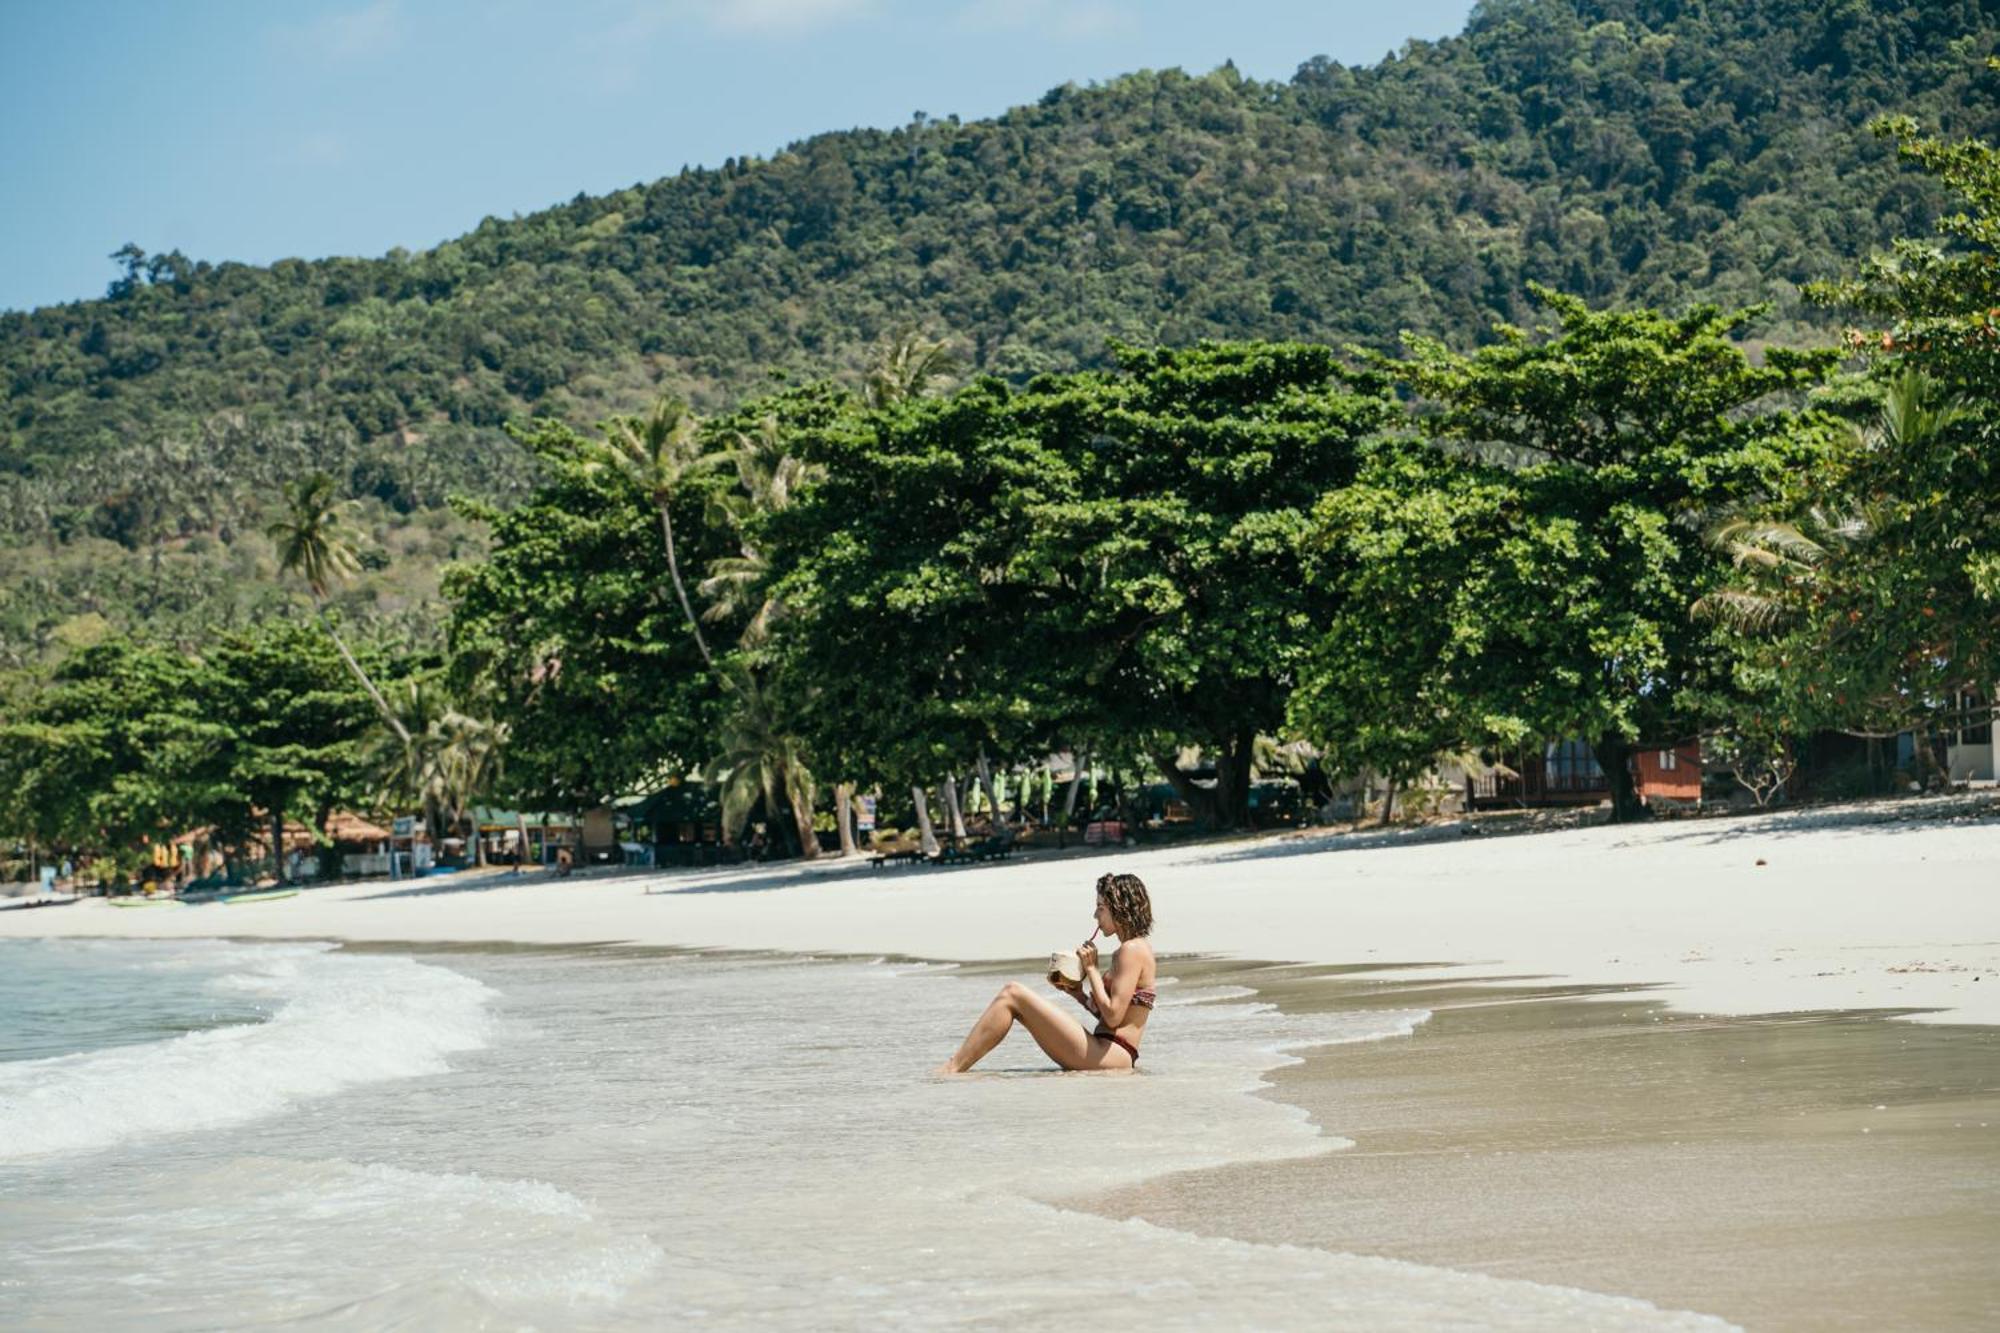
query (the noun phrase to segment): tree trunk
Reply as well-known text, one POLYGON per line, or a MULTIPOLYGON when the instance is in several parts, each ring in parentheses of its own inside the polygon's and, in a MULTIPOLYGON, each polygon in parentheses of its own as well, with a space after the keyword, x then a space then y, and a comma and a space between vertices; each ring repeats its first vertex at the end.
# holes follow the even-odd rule
POLYGON ((389 706, 385 698, 348 648, 327 615, 324 601, 316 601, 317 613, 334 644, 339 655, 374 703, 383 719, 406 747, 412 744, 412 738, 401 720, 389 706))
POLYGON ((1612 805, 1612 822, 1623 823, 1643 819, 1647 812, 1640 801, 1629 762, 1634 747, 1620 735, 1613 733, 1592 741, 1593 756, 1606 777, 1612 805))
POLYGON ((855 856, 857 850, 856 839, 852 818, 853 814, 852 803, 853 783, 840 783, 835 786, 836 808, 836 820, 838 831, 841 857, 855 856))
MULTIPOLYGON (((317 878, 324 883, 335 878, 340 867, 340 858, 336 846, 329 840, 319 852, 317 878)), ((329 804, 322 804, 315 811, 314 832, 320 836, 325 836, 333 807, 329 804)))
POLYGON ((712 670, 714 662, 699 626, 699 621, 693 610, 678 567, 676 545, 671 522, 669 503, 662 501, 657 505, 661 517, 666 555, 669 563, 670 575, 699 652, 705 664, 712 670))
POLYGON ((801 857, 808 860, 817 859, 821 853, 817 835, 813 827, 813 803, 811 795, 799 782, 789 780, 785 783, 799 840, 801 857))
POLYGON ((1399 791, 1400 783, 1398 779, 1392 776, 1386 779, 1384 802, 1380 825, 1386 827, 1391 823, 1396 799, 1399 791))
POLYGON ((912 786, 912 793, 920 835, 920 845, 924 857, 934 857, 939 854, 940 846, 935 834, 930 817, 925 792, 921 786, 912 786))
POLYGON ((977 772, 978 778, 992 812, 992 821, 995 834, 1010 834, 1011 830, 997 793, 989 762, 982 747, 977 758, 977 772))
POLYGON ((1075 805, 1080 789, 1086 761, 1081 756, 1072 756, 1073 776, 1066 789, 1061 822, 1059 828, 1059 847, 1066 846, 1066 836, 1072 821, 1075 805))
POLYGON ((283 815, 281 809, 275 808, 269 813, 273 853, 273 878, 280 884, 286 882, 283 857, 283 815))
POLYGON ((1246 830, 1251 827, 1250 800, 1256 733, 1254 728, 1239 728, 1230 739, 1228 749, 1217 757, 1217 772, 1216 805, 1221 827, 1246 830))
POLYGON ((958 795, 956 779, 948 773, 944 778, 941 787, 941 792, 949 820, 949 825, 955 844, 964 842, 968 836, 958 795))
POLYGON ((1156 752, 1153 757, 1156 766, 1161 774, 1174 789, 1177 795, 1193 812, 1200 828, 1212 830, 1221 824, 1220 780, 1217 790, 1212 791, 1195 784, 1179 766, 1177 753, 1156 752))
POLYGON ((520 874, 525 867, 528 854, 529 842, 524 812, 516 810, 516 829, 518 842, 514 874, 520 874))

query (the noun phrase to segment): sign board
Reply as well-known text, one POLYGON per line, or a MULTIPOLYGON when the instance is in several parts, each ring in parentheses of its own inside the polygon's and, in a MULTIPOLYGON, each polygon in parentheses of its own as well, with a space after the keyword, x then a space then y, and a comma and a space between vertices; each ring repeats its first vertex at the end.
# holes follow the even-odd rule
POLYGON ((417 820, 415 816, 397 816, 393 821, 392 836, 397 839, 406 839, 412 837, 415 832, 417 820))
POLYGON ((857 797, 856 825, 859 832, 866 833, 873 831, 876 827, 877 798, 871 794, 857 797))

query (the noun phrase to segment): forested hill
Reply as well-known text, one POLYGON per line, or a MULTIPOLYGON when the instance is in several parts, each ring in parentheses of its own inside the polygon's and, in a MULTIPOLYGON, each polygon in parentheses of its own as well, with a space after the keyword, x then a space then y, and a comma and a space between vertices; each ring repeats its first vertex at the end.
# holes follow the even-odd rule
MULTIPOLYGON (((184 626, 218 611, 241 615, 262 558, 254 522, 282 479, 317 465, 378 502, 379 561, 428 568, 460 539, 438 509, 453 489, 506 498, 523 483, 525 462, 498 428, 531 411, 587 422, 671 387, 710 407, 789 374, 850 373, 885 333, 908 326, 954 338, 976 368, 1013 377, 1101 360, 1107 338, 1157 343, 1249 334, 1390 346, 1403 328, 1477 340, 1496 317, 1523 318, 1525 284, 1544 281, 1602 303, 1775 302, 1769 336, 1803 335, 1796 283, 1839 273, 1889 236, 1925 231, 1939 199, 1863 128, 1874 115, 1903 110, 1948 133, 1992 133, 2000 82, 1982 63, 2000 44, 2000 0, 1487 0, 1460 35, 1360 69, 1311 59, 1284 85, 1170 71, 1065 87, 988 122, 918 119, 896 130, 854 130, 478 228, 426 252, 253 267, 129 251, 107 298, 0 317, 7 410, 0 424, 0 657, 82 613, 184 626)), ((371 593, 409 593, 392 572, 371 593)))

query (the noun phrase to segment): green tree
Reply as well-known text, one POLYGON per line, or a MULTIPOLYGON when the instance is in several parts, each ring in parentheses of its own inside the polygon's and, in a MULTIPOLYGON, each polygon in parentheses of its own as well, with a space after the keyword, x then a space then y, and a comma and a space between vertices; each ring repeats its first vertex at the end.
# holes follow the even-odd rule
POLYGON ((663 395, 644 419, 616 418, 607 427, 602 438, 588 442, 584 454, 586 466, 613 470, 649 501, 658 513, 669 576, 697 650, 711 670, 715 665, 681 574, 673 522, 673 501, 692 472, 713 465, 699 419, 681 400, 663 395))
POLYGON ((1396 570, 1417 566, 1434 582, 1446 563, 1463 570, 1459 588, 1395 602, 1398 611, 1433 622, 1418 629, 1321 645, 1316 686, 1322 700, 1367 700, 1379 677, 1407 679, 1411 648, 1440 652, 1423 676, 1439 690, 1427 710, 1479 726, 1478 739, 1511 743, 1575 736, 1588 740, 1611 788, 1615 819, 1640 814, 1628 760, 1636 746, 1676 743, 1699 732, 1715 694, 1730 690, 1734 660, 1731 636, 1690 616, 1690 606, 1724 579, 1728 563, 1701 540, 1701 518, 1752 496, 1786 492, 1826 449, 1826 423, 1788 407, 1829 373, 1838 352, 1772 349, 1755 365, 1732 339, 1754 312, 1698 307, 1677 318, 1648 311, 1602 312, 1544 289, 1537 292, 1558 318, 1536 334, 1505 328, 1501 342, 1467 356, 1420 338, 1397 370, 1419 397, 1424 434, 1456 460, 1413 463, 1385 450, 1362 483, 1369 495, 1322 510, 1321 548, 1347 550, 1355 561, 1331 574, 1336 604, 1393 584, 1396 570), (1385 546, 1366 530, 1372 523, 1394 536, 1385 546))
POLYGON ((1502 543, 1515 493, 1508 480, 1471 461, 1405 438, 1389 437, 1370 444, 1353 485, 1327 492, 1313 513, 1314 529, 1305 542, 1304 580, 1327 611, 1311 633, 1290 704, 1289 728, 1315 743, 1332 772, 1376 770, 1389 784, 1382 819, 1389 820, 1397 792, 1444 756, 1479 745, 1507 727, 1482 715, 1481 652, 1490 614, 1489 572, 1470 563, 1502 543))
POLYGON ((361 754, 371 734, 379 734, 379 719, 366 693, 358 688, 343 659, 328 651, 325 638, 297 625, 275 623, 222 635, 205 654, 201 696, 190 704, 193 712, 221 729, 226 741, 217 754, 223 766, 217 779, 245 809, 237 815, 218 809, 216 822, 226 829, 242 826, 253 808, 265 814, 279 878, 284 877, 283 823, 293 817, 320 836, 333 809, 362 796, 361 754))
POLYGON ((1395 417, 1390 398, 1342 386, 1329 350, 1280 343, 1121 352, 1120 370, 1041 378, 1019 393, 988 379, 941 400, 909 401, 843 420, 807 440, 827 478, 776 524, 780 591, 795 612, 784 645, 812 692, 806 703, 814 753, 843 770, 893 783, 959 772, 983 751, 1007 763, 1062 744, 1150 754, 1214 825, 1246 822, 1254 737, 1282 723, 1294 656, 1309 612, 1297 571, 1297 540, 1319 495, 1352 475, 1353 443, 1395 417), (1175 762, 1184 744, 1200 744, 1219 770, 1216 791, 1194 785, 1175 762))
POLYGON ((346 523, 346 502, 340 499, 332 476, 316 471, 285 486, 287 513, 269 525, 266 533, 277 547, 281 572, 300 576, 312 594, 319 617, 341 658, 369 696, 383 721, 408 745, 410 737, 380 691, 343 640, 326 606, 332 584, 354 573, 359 567, 346 523))
POLYGON ((63 854, 104 857, 117 871, 130 871, 144 859, 148 845, 203 822, 231 822, 227 814, 246 810, 228 772, 229 729, 224 722, 203 716, 199 703, 213 688, 207 668, 171 648, 114 638, 80 651, 60 665, 19 716, 0 725, 0 771, 19 830, 63 854))
POLYGON ((745 673, 734 682, 716 756, 705 768, 705 778, 719 790, 725 837, 735 838, 760 801, 769 817, 778 818, 781 811, 792 814, 794 835, 801 855, 811 859, 819 854, 812 818, 814 782, 800 740, 775 724, 775 713, 754 677, 745 673))
POLYGON ((1849 344, 1869 357, 1884 386, 1882 422, 1843 457, 1843 467, 1817 478, 1813 499, 1828 511, 1868 515, 1867 539, 1793 584, 1798 613, 1778 649, 1806 675, 1821 722, 1879 730, 1885 703, 1905 724, 1953 726, 1968 690, 1990 708, 1993 682, 2000 677, 2000 382, 2000 150, 1980 139, 1948 140, 1922 135, 1912 119, 1881 121, 1877 131, 1896 140, 1902 157, 1937 178, 1964 206, 1938 222, 1936 239, 1906 238, 1865 264, 1858 278, 1814 289, 1817 299, 1846 307, 1876 326, 1850 330, 1849 344))
MULTIPOLYGON (((454 693, 490 700, 482 710, 508 725, 507 768, 499 789, 535 807, 580 809, 690 773, 704 763, 722 715, 723 690, 695 642, 665 559, 658 509, 622 472, 597 464, 591 444, 560 423, 540 422, 522 434, 540 464, 542 481, 524 503, 507 513, 467 503, 464 510, 491 525, 488 555, 448 570, 443 590, 453 606, 448 631, 454 693)), ((727 484, 723 472, 710 468, 669 499, 681 560, 696 569, 730 550, 730 534, 711 523, 708 490, 727 484)))

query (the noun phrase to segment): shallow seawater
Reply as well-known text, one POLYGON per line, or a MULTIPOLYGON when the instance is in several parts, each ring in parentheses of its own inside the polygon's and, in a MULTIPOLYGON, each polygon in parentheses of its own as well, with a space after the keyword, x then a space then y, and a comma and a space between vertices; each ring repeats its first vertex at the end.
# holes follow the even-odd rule
POLYGON ((216 988, 241 954, 221 941, 201 941, 197 945, 50 939, 46 940, 0 940, 0 1062, 38 1059, 116 1046, 142 1044, 202 1028, 260 1021, 270 1015, 270 1007, 249 991, 216 988))
MULTIPOLYGON (((179 998, 154 1013, 185 1023, 179 1035, 0 1063, 0 1327, 181 1329, 289 1325, 389 1328, 653 1327, 666 1322, 807 1329, 1068 1322, 1087 1309, 1150 1327, 1689 1328, 1716 1324, 1623 1298, 1381 1259, 1194 1235, 1066 1207, 1173 1170, 1319 1155, 1344 1146, 1294 1107, 1254 1094, 1293 1051, 1338 1042, 1403 1043, 1429 1016, 1421 1008, 1287 1014, 1229 987, 1164 981, 1139 1074, 1057 1075, 1019 1033, 970 1077, 931 1077, 998 981, 910 963, 600 951, 353 953, 313 945, 131 945, 153 967, 187 950, 179 998)), ((76 966, 117 966, 99 952, 76 966)))

